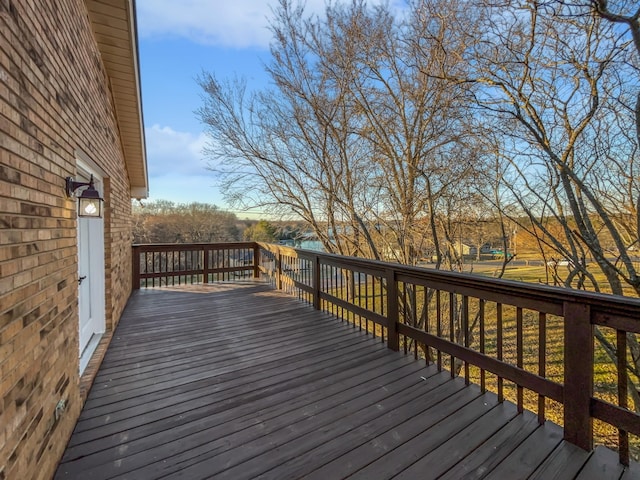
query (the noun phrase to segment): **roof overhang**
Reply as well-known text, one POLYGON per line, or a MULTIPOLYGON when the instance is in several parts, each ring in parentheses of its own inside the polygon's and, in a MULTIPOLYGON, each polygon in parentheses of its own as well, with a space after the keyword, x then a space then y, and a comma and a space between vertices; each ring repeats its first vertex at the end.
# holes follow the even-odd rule
POLYGON ((116 116, 130 184, 132 198, 148 198, 148 176, 142 107, 135 8, 135 0, 85 0, 93 30, 109 80, 116 112, 116 116))

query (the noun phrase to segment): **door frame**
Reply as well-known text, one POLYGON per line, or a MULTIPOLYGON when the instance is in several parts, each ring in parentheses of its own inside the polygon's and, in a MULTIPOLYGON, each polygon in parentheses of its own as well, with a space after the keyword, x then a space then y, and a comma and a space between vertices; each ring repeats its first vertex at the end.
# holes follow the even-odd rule
MULTIPOLYGON (((90 289, 88 298, 83 300, 79 286, 78 290, 78 320, 79 370, 81 375, 87 366, 102 336, 106 330, 106 308, 105 295, 106 291, 104 218, 98 218, 76 217, 77 261, 77 276, 78 280, 85 273, 90 276, 89 283, 90 289), (88 306, 90 310, 90 315, 95 316, 92 321, 94 325, 90 336, 85 342, 81 343, 81 332, 83 319, 81 315, 88 306), (86 225, 90 250, 88 270, 81 257, 81 221, 86 225)), ((104 183, 104 173, 81 152, 76 152, 76 168, 77 176, 82 176, 88 178, 93 175, 95 188, 103 195, 104 183)))

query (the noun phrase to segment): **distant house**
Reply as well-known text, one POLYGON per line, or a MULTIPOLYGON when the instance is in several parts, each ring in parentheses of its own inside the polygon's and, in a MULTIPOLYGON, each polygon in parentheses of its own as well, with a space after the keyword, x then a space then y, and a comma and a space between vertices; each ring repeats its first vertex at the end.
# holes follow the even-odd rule
POLYGON ((15 479, 51 478, 82 408, 82 388, 90 384, 101 359, 100 355, 118 321, 131 292, 131 198, 146 198, 148 188, 139 83, 135 18, 133 0, 67 0, 45 1, 7 0, 0 3, 0 399, 0 478, 15 479), (78 199, 66 196, 66 179, 88 183, 92 176, 98 195, 104 198, 102 218, 78 217, 78 199))
POLYGON ((451 245, 456 254, 462 256, 475 255, 477 251, 477 248, 467 243, 461 242, 453 242, 451 245))

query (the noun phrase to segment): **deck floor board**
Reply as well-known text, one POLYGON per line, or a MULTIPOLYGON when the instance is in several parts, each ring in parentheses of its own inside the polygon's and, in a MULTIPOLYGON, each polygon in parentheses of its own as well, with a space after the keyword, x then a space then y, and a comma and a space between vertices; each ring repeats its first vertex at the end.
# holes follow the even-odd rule
MULTIPOLYGON (((495 478, 549 478, 565 469, 557 478, 619 478, 623 471, 614 453, 602 448, 588 454, 562 441, 562 429, 551 424, 539 425, 533 413, 518 414, 513 404, 499 402, 495 396, 409 356, 388 350, 380 340, 263 284, 247 282, 154 289, 136 292, 129 301, 55 476, 59 479, 252 478, 278 479, 495 478)), ((635 465, 626 473, 632 478, 635 465)))

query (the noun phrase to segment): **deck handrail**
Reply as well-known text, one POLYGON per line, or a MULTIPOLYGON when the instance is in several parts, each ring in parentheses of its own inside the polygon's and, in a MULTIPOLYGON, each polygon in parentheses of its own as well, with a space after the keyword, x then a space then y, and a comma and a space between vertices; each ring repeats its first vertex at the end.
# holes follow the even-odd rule
POLYGON ((515 383, 515 400, 520 410, 524 409, 524 397, 527 391, 537 396, 538 419, 542 424, 547 418, 547 398, 563 405, 564 438, 586 450, 593 449, 594 435, 593 420, 597 419, 617 429, 617 446, 622 464, 629 461, 629 433, 640 437, 640 415, 630 408, 627 381, 628 353, 615 358, 616 393, 596 396, 594 389, 594 373, 595 347, 596 334, 618 352, 627 352, 630 335, 640 334, 640 299, 436 270, 255 242, 237 242, 218 244, 186 244, 134 245, 133 274, 134 288, 178 278, 178 284, 186 277, 198 282, 236 279, 238 275, 266 278, 277 288, 296 295, 317 309, 324 310, 382 339, 392 349, 423 356, 455 375, 460 374, 469 382, 477 380, 484 391, 492 373, 499 398, 504 399, 505 381, 515 383), (548 373, 547 348, 562 348, 561 375, 548 373), (537 363, 527 365, 524 350, 537 348, 537 363), (533 338, 528 332, 532 323, 538 328, 533 338), (556 346, 552 337, 562 336, 562 342, 556 346), (173 263, 163 257, 172 254, 173 263))

